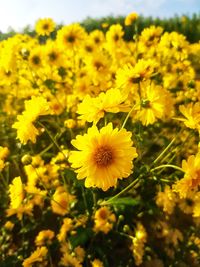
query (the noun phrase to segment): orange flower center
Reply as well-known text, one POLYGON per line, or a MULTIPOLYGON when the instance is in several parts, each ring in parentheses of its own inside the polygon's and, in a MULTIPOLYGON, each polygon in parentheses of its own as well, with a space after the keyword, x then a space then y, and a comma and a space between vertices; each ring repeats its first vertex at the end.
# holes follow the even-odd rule
POLYGON ((43 27, 44 30, 48 30, 49 28, 49 24, 44 24, 43 27))
POLYGON ((106 146, 102 146, 98 148, 97 149, 94 154, 94 160, 97 165, 97 166, 101 167, 105 167, 109 165, 113 162, 113 152, 111 148, 112 147, 106 146))
POLYGON ((102 210, 99 210, 99 215, 100 219, 105 220, 107 219, 108 215, 108 210, 104 209, 100 209, 102 210))
POLYGON ((192 188, 194 188, 200 185, 200 169, 198 170, 196 170, 194 178, 192 180, 192 188))

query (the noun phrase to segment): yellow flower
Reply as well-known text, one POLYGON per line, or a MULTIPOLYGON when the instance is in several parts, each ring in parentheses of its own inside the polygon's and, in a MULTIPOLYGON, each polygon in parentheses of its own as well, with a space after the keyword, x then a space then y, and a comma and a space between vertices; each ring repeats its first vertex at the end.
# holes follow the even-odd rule
POLYGON ((77 257, 72 256, 70 253, 70 251, 69 253, 68 251, 64 253, 63 257, 62 257, 60 262, 61 266, 66 266, 77 267, 81 267, 83 266, 77 258, 77 257))
POLYGON ((138 14, 136 13, 131 13, 127 15, 125 19, 125 22, 124 22, 126 26, 129 26, 133 24, 133 22, 137 20, 138 16, 138 14))
POLYGON ((46 100, 42 97, 37 97, 33 96, 31 100, 26 100, 25 103, 25 111, 21 114, 23 115, 18 115, 17 118, 18 121, 13 124, 12 127, 13 128, 17 129, 17 137, 21 142, 22 144, 26 144, 30 139, 34 144, 36 141, 36 136, 40 134, 39 133, 38 129, 34 126, 33 122, 41 115, 45 115, 48 114, 49 106, 46 100))
POLYGON ((40 231, 36 237, 35 242, 36 245, 39 246, 46 245, 44 244, 50 245, 52 243, 52 239, 53 239, 55 235, 53 231, 49 230, 42 230, 44 231, 40 231))
POLYGON ((106 234, 113 228, 113 224, 116 220, 115 214, 114 214, 109 210, 110 209, 106 207, 102 207, 96 211, 94 217, 94 222, 95 224, 93 229, 95 232, 99 232, 100 231, 106 234))
POLYGON ((0 159, 4 160, 7 156, 8 158, 8 156, 10 152, 8 148, 6 147, 4 147, 0 146, 0 159))
POLYGON ((24 260, 22 265, 24 266, 22 267, 32 267, 35 262, 43 262, 43 261, 45 258, 48 252, 47 248, 43 246, 42 247, 38 247, 29 257, 24 260))
POLYGON ((10 208, 13 209, 17 209, 21 204, 24 198, 24 191, 22 182, 20 177, 15 177, 12 182, 13 183, 9 185, 9 189, 10 203, 10 208))
POLYGON ((1 159, 0 160, 0 171, 2 171, 4 169, 5 165, 4 161, 1 159))
POLYGON ((35 29, 37 33, 37 34, 45 36, 49 36, 51 32, 53 32, 55 28, 55 22, 50 18, 42 18, 44 19, 40 19, 36 22, 35 29))
POLYGON ((93 122, 96 124, 100 119, 104 117, 105 112, 117 113, 121 111, 127 112, 129 110, 127 105, 123 104, 123 103, 127 97, 125 96, 127 95, 122 95, 121 91, 118 89, 110 89, 105 93, 103 92, 99 94, 100 95, 95 98, 90 97, 92 96, 87 95, 82 102, 78 106, 78 108, 77 113, 80 114, 79 119, 81 119, 89 122, 93 122))
POLYGON ((196 154, 198 155, 192 155, 186 160, 188 161, 184 160, 182 162, 182 168, 185 173, 184 177, 181 180, 177 181, 173 188, 175 192, 178 192, 180 196, 180 198, 186 198, 188 194, 191 190, 196 190, 200 184, 200 153, 196 154))
POLYGON ((95 30, 91 32, 90 31, 89 36, 90 38, 96 46, 100 46, 101 48, 101 44, 105 41, 105 37, 102 31, 98 30, 95 30))
POLYGON ((52 198, 51 203, 52 211, 55 213, 63 216, 67 214, 69 210, 70 202, 75 198, 67 192, 65 191, 64 187, 61 186, 57 188, 52 198))
POLYGON ((37 46, 32 49, 28 58, 28 61, 29 65, 34 71, 40 69, 43 65, 43 54, 41 48, 42 47, 37 46))
POLYGON ((10 221, 7 221, 4 226, 6 230, 11 231, 12 231, 13 227, 14 229, 15 224, 10 221))
POLYGON ((60 231, 58 235, 57 234, 57 238, 60 242, 64 242, 66 238, 69 231, 73 228, 73 224, 72 224, 73 222, 71 218, 64 218, 63 221, 63 223, 60 229, 60 231))
POLYGON ((136 266, 139 266, 143 261, 143 257, 145 252, 144 249, 145 244, 147 241, 147 233, 143 225, 139 222, 137 224, 135 236, 132 239, 132 244, 130 248, 132 250, 135 261, 136 266))
POLYGON ((189 128, 194 129, 196 129, 200 131, 200 103, 198 102, 194 104, 192 103, 190 103, 186 106, 182 105, 179 107, 180 111, 185 117, 186 118, 179 118, 177 119, 183 121, 185 125, 189 128))
POLYGON ((105 191, 111 187, 116 185, 118 179, 126 178, 132 173, 133 163, 132 164, 133 159, 137 157, 136 149, 132 147, 133 143, 131 139, 131 132, 128 132, 124 129, 113 129, 112 122, 107 125, 99 130, 94 126, 88 129, 88 133, 82 136, 78 135, 75 140, 72 140, 72 145, 81 151, 72 151, 68 161, 72 163, 72 167, 76 169, 77 174, 77 179, 82 179, 86 178, 85 183, 85 187, 97 187, 102 189, 105 191))
POLYGON ((165 89, 158 85, 156 85, 152 82, 153 83, 144 82, 146 83, 141 84, 141 95, 137 98, 135 110, 136 114, 133 113, 133 119, 139 119, 142 123, 142 124, 148 126, 146 125, 152 124, 159 119, 163 118, 166 115, 170 115, 170 114, 172 110, 172 102, 170 103, 171 98, 169 92, 165 90, 165 89))
POLYGON ((30 139, 34 144, 36 141, 36 136, 39 135, 39 132, 31 122, 23 115, 18 115, 17 117, 18 121, 13 124, 12 128, 18 129, 17 130, 17 137, 20 141, 22 144, 26 144, 30 139))
POLYGON ((51 41, 49 41, 44 48, 44 52, 47 65, 53 66, 57 66, 60 67, 63 63, 63 59, 64 61, 62 50, 58 48, 58 47, 55 42, 51 41))
POLYGON ((109 44, 114 45, 119 45, 123 39, 122 38, 124 34, 124 32, 122 26, 119 24, 116 24, 112 25, 109 29, 106 34, 106 40, 109 44))
POLYGON ((156 204, 159 206, 163 207, 163 211, 169 213, 167 214, 172 214, 174 207, 176 203, 176 195, 171 189, 169 186, 165 186, 164 192, 158 192, 156 199, 156 204))
POLYGON ((25 100, 25 110, 22 114, 32 122, 34 121, 39 117, 37 116, 47 115, 49 112, 49 105, 47 101, 44 97, 40 96, 34 96, 29 100, 25 100))
POLYGON ((195 195, 193 199, 194 207, 193 212, 193 216, 196 217, 200 217, 200 192, 195 192, 195 195))
POLYGON ((129 93, 131 89, 136 87, 135 86, 140 82, 145 81, 157 73, 158 63, 153 59, 141 59, 135 64, 134 68, 131 64, 127 64, 122 68, 121 68, 117 71, 116 78, 116 82, 117 88, 121 88, 127 93, 129 93))
POLYGON ((72 49, 77 47, 81 45, 85 39, 86 35, 87 36, 85 31, 83 27, 82 27, 77 23, 75 23, 70 25, 62 27, 58 32, 56 41, 57 39, 58 46, 64 49, 72 49))
POLYGON ((104 267, 103 263, 98 259, 94 259, 91 263, 92 267, 104 267))

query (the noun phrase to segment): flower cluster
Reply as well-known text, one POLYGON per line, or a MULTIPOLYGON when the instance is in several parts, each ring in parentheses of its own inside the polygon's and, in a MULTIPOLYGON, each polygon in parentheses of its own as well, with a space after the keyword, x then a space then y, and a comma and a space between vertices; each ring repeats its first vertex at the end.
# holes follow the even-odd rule
POLYGON ((199 65, 193 60, 199 58, 200 43, 190 44, 183 35, 176 32, 166 32, 163 28, 152 25, 138 34, 137 29, 137 13, 130 13, 124 21, 124 27, 134 27, 135 34, 130 42, 124 40, 124 29, 122 25, 115 24, 103 30, 94 30, 89 33, 78 23, 57 27, 53 19, 47 18, 38 20, 35 26, 35 35, 18 34, 0 42, 0 124, 1 136, 0 159, 0 207, 1 211, 0 234, 0 261, 5 266, 48 266, 52 267, 69 266, 79 267, 136 266, 200 266, 200 238, 199 234, 200 216, 200 146, 199 138, 200 130, 200 94, 199 65))

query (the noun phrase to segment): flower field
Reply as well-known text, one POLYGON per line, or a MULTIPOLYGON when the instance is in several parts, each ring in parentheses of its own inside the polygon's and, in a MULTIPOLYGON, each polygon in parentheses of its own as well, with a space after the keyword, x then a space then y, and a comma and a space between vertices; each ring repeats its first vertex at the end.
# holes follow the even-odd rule
POLYGON ((124 40, 124 29, 119 23, 106 28, 106 32, 94 30, 89 33, 78 23, 63 26, 56 30, 56 24, 51 18, 37 20, 35 27, 36 35, 17 34, 0 42, 0 182, 0 267, 7 267, 46 267, 132 267, 136 266, 149 267, 187 267, 200 266, 200 145, 199 141, 200 123, 200 43, 189 43, 184 35, 174 31, 170 33, 159 26, 149 26, 139 34, 137 30, 138 14, 132 13, 125 18, 125 28, 134 28, 135 33, 131 41, 124 40))

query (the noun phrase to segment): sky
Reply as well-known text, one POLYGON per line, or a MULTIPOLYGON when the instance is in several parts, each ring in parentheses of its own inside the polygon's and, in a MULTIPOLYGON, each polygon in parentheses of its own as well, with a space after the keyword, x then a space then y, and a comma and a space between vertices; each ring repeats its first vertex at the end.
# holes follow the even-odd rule
POLYGON ((17 31, 21 31, 27 25, 34 27, 35 22, 40 18, 50 17, 58 24, 69 24, 75 22, 80 22, 88 17, 97 18, 105 17, 109 15, 119 16, 120 15, 126 15, 132 12, 135 12, 141 15, 146 16, 158 17, 163 18, 172 17, 175 15, 191 15, 194 13, 200 14, 200 0, 0 0, 0 31, 7 32, 9 27, 17 31))

